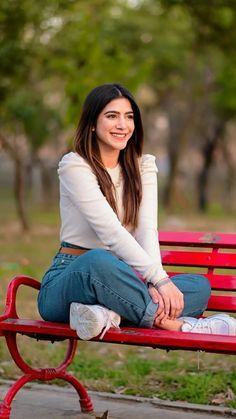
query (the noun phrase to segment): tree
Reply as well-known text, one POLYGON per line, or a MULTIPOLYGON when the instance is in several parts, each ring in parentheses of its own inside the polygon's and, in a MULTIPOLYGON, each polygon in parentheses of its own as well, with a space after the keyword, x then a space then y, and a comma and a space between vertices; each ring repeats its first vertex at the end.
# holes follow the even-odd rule
MULTIPOLYGON (((203 172, 198 181, 206 186, 215 146, 225 143, 222 134, 220 141, 212 138, 213 133, 217 134, 219 121, 222 125, 222 133, 229 121, 233 119, 236 111, 233 91, 235 80, 233 55, 235 42, 235 12, 233 2, 226 0, 210 2, 187 0, 141 0, 137 2, 129 2, 125 0, 69 0, 43 0, 39 3, 26 0, 11 2, 3 0, 0 4, 0 92, 1 98, 0 117, 2 142, 14 160, 24 157, 14 146, 15 136, 23 145, 26 141, 31 158, 37 157, 39 150, 58 129, 65 130, 76 124, 85 95, 97 84, 116 81, 123 83, 135 93, 144 85, 152 91, 154 100, 151 105, 141 104, 147 117, 155 108, 166 112, 170 123, 170 135, 168 145, 170 170, 166 191, 166 203, 172 207, 176 188, 175 179, 179 171, 181 156, 197 138, 203 157, 203 172), (211 126, 211 134, 204 132, 204 126, 201 121, 203 115, 205 126, 211 126)), ((204 190, 205 202, 202 206, 207 206, 207 189, 204 190)), ((199 194, 199 204, 204 201, 199 194)), ((73 139, 69 138, 68 147, 73 139)), ((229 154, 225 147, 225 156, 229 154)))
POLYGON ((57 1, 49 3, 45 0, 39 4, 32 3, 27 0, 19 2, 11 2, 4 0, 0 3, 0 93, 1 100, 0 113, 1 132, 0 137, 1 144, 15 163, 15 190, 16 206, 23 230, 27 230, 29 226, 25 208, 24 186, 25 182, 24 158, 22 152, 21 139, 25 138, 29 146, 34 150, 38 149, 47 138, 50 125, 55 114, 46 103, 44 86, 41 81, 43 66, 42 60, 46 58, 42 51, 41 38, 45 32, 42 24, 53 15, 57 1), (17 139, 18 147, 14 144, 17 139))
MULTIPOLYGON (((169 13, 177 8, 187 12, 188 16, 191 20, 192 33, 194 34, 192 49, 195 60, 195 65, 190 71, 195 72, 200 62, 207 77, 200 78, 200 83, 194 83, 195 89, 198 93, 195 97, 199 101, 199 92, 201 92, 201 100, 197 108, 197 112, 201 115, 204 121, 204 127, 201 123, 200 131, 204 140, 205 141, 201 141, 202 146, 203 166, 198 178, 198 205, 201 210, 206 210, 208 202, 207 193, 208 178, 215 150, 220 144, 225 151, 224 155, 228 164, 230 176, 235 178, 235 171, 232 170, 233 165, 230 159, 227 150, 227 143, 224 135, 228 122, 235 118, 236 110, 235 95, 232 93, 235 91, 236 79, 234 51, 234 47, 236 40, 236 33, 235 29, 236 17, 235 3, 230 0, 216 0, 208 3, 201 1, 197 2, 190 0, 175 0, 171 2, 164 0, 162 2, 163 6, 169 13), (210 131, 206 128, 210 126, 210 131)), ((175 167, 177 167, 180 154, 180 148, 174 150, 175 161, 175 167)), ((168 185, 173 184, 173 170, 171 170, 168 185)), ((186 78, 191 80, 191 73, 186 78)), ((171 195, 167 193, 171 203, 171 195)), ((199 123, 197 128, 199 131, 199 123)))

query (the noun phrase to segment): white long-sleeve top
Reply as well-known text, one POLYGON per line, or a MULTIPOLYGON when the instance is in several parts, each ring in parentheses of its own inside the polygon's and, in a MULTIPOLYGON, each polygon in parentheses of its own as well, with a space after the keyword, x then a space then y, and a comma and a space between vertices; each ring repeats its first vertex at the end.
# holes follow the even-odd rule
POLYGON ((60 183, 60 202, 61 224, 60 240, 90 249, 99 248, 108 250, 135 269, 149 282, 156 284, 167 275, 162 266, 157 229, 157 169, 154 155, 143 155, 140 161, 140 167, 143 190, 143 195, 140 209, 138 226, 135 231, 130 230, 121 224, 123 214, 122 201, 123 182, 119 165, 112 169, 107 168, 115 187, 118 212, 118 218, 101 191, 96 177, 88 163, 77 153, 71 152, 63 157, 59 164, 58 172, 60 183))

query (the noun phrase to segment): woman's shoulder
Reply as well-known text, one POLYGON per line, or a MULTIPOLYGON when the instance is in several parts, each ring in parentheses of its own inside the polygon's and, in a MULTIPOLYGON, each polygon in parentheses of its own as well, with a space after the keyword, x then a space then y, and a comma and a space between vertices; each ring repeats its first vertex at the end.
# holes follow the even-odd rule
POLYGON ((59 162, 58 167, 58 172, 60 173, 65 169, 76 167, 90 169, 90 167, 86 160, 77 153, 75 152, 69 152, 63 156, 59 162))
POLYGON ((141 173, 154 172, 158 173, 158 170, 156 162, 156 157, 153 155, 149 154, 145 154, 141 156, 140 161, 140 165, 141 173))

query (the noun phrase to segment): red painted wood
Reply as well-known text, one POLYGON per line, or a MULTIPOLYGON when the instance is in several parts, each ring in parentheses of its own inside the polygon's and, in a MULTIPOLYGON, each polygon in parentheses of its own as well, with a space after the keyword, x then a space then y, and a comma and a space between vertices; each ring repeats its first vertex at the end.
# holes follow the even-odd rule
POLYGON ((226 248, 231 248, 236 249, 236 233, 231 234, 229 233, 219 233, 197 232, 180 232, 164 231, 160 231, 159 234, 159 240, 162 245, 179 246, 197 246, 201 247, 226 248))
POLYGON ((162 257, 162 261, 164 265, 188 266, 201 267, 209 267, 229 269, 230 268, 236 268, 236 255, 232 253, 219 253, 201 252, 179 251, 163 250, 161 253, 162 257))
POLYGON ((43 320, 16 319, 8 319, 1 322, 1 329, 5 332, 12 331, 27 334, 36 334, 57 336, 65 338, 77 338, 76 332, 71 329, 68 324, 52 322, 48 322, 43 320))
MULTIPOLYGON (((167 331, 155 329, 151 329, 129 328, 114 329, 110 329, 105 335, 102 341, 114 343, 123 343, 135 345, 140 345, 148 347, 168 349, 204 350, 208 352, 218 352, 236 354, 236 337, 232 336, 224 336, 223 340, 221 335, 197 334, 190 333, 176 332, 175 333, 167 331)), ((55 323, 33 320, 35 321, 23 320, 18 319, 14 321, 9 321, 5 320, 3 323, 3 329, 6 331, 13 331, 25 334, 35 333, 37 334, 48 335, 50 341, 56 336, 62 336, 66 338, 72 337, 76 337, 76 333, 66 324, 55 323)), ((94 341, 100 341, 99 337, 92 340, 94 341)))
POLYGON ((227 311, 230 312, 235 313, 236 311, 236 296, 232 297, 233 296, 224 296, 212 295, 208 303, 208 310, 213 310, 227 312, 227 311))
POLYGON ((227 275, 221 275, 213 274, 209 274, 205 276, 207 276, 211 284, 212 289, 236 291, 236 275, 231 275, 233 276, 227 275))
MULTIPOLYGON (((236 291, 236 275, 229 275, 211 274, 199 272, 195 272, 202 275, 203 275, 208 278, 211 284, 211 288, 214 290, 236 291)), ((170 267, 168 270, 168 275, 171 277, 175 275, 183 274, 187 272, 182 272, 170 271, 170 267)))
POLYGON ((126 344, 132 344, 146 346, 146 342, 148 341, 148 346, 155 348, 170 349, 203 350, 207 352, 218 352, 232 354, 236 354, 236 337, 232 336, 224 336, 222 340, 222 335, 196 334, 191 333, 175 332, 174 333, 169 331, 153 329, 121 328, 121 330, 111 329, 105 334, 103 341, 115 343, 119 343, 119 341, 126 344))

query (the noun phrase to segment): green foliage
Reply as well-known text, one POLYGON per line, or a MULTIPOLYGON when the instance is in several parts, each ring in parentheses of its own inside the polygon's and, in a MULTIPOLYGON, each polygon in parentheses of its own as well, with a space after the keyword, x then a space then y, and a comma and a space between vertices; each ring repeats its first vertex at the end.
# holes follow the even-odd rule
POLYGON ((43 71, 43 61, 45 58, 45 53, 42 49, 41 39, 45 33, 43 22, 51 18, 55 10, 56 1, 49 2, 45 0, 39 3, 27 0, 17 1, 7 1, 3 0, 0 4, 0 93, 1 100, 0 113, 0 119, 3 131, 18 134, 25 134, 33 149, 37 149, 47 140, 52 129, 59 125, 60 114, 47 105, 46 100, 46 94, 47 90, 41 82, 43 71))
POLYGON ((43 103, 41 96, 37 95, 35 91, 23 90, 18 89, 14 95, 10 95, 8 99, 5 102, 5 108, 7 115, 8 113, 9 120, 13 119, 17 125, 23 127, 25 135, 31 143, 31 146, 33 150, 39 149, 49 137, 49 135, 56 131, 60 125, 60 121, 58 113, 53 109, 43 103))
POLYGON ((29 141, 36 150, 50 137, 52 125, 56 126, 62 117, 65 126, 77 121, 81 106, 87 92, 96 85, 107 82, 119 81, 134 91, 143 83, 155 90, 159 98, 180 87, 185 80, 191 79, 195 86, 194 91, 199 92, 203 87, 201 76, 204 68, 211 72, 214 82, 212 94, 212 103, 217 112, 234 118, 236 105, 233 93, 235 86, 234 62, 235 28, 236 13, 234 5, 230 0, 215 1, 217 7, 213 7, 212 2, 181 0, 148 0, 135 3, 124 1, 99 0, 81 1, 43 0, 39 2, 24 0, 17 2, 2 0, 0 7, 0 94, 1 100, 0 117, 3 127, 20 123, 29 141), (54 104, 48 107, 48 100, 54 104), (55 93, 59 99, 54 100, 55 93), (197 75, 192 79, 193 72, 197 75))
MULTIPOLYGON (((135 93, 144 111, 144 125, 153 108, 169 115, 169 134, 167 144, 171 169, 178 166, 178 157, 194 145, 202 154, 203 160, 207 153, 206 143, 211 141, 207 132, 216 132, 217 121, 224 128, 229 120, 235 119, 236 109, 235 89, 236 85, 235 56, 236 33, 235 29, 236 13, 234 2, 227 0, 214 0, 210 2, 189 0, 142 0, 135 2, 124 0, 71 0, 13 1, 3 0, 0 4, 0 111, 1 136, 6 150, 20 154, 35 157, 45 143, 53 139, 55 145, 60 133, 60 138, 72 137, 79 117, 83 101, 88 92, 98 84, 116 81, 122 83, 135 93), (26 143, 28 147, 28 153, 22 153, 26 143), (14 143, 17 137, 17 144, 24 146, 15 148, 14 143), (151 92, 151 100, 145 92, 151 92)), ((174 179, 178 169, 169 172, 174 179)), ((153 139, 151 147, 156 148, 153 139)), ((176 194, 167 192, 172 197, 176 194)))
POLYGON ((236 89, 236 60, 230 57, 229 59, 225 59, 221 71, 218 75, 216 82, 217 89, 215 91, 213 95, 215 100, 216 107, 219 113, 223 115, 226 119, 230 119, 235 117, 236 109, 236 97, 235 93, 236 89))

